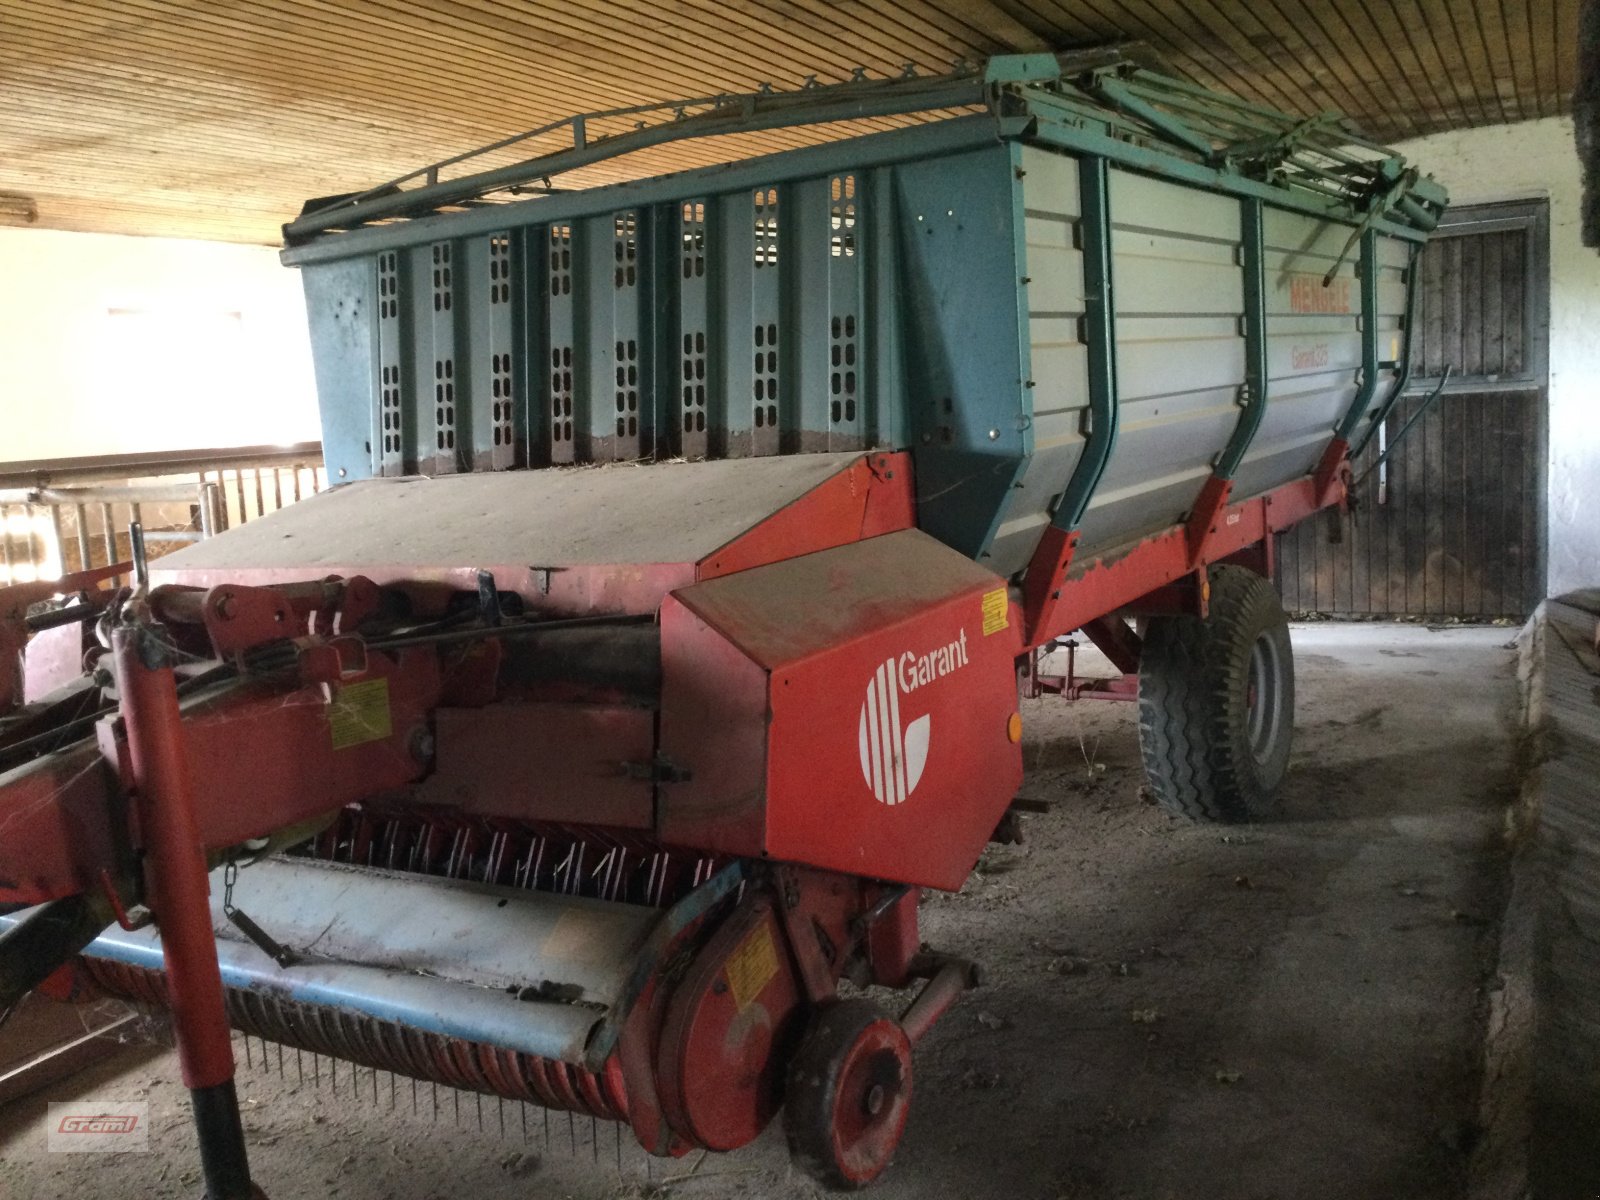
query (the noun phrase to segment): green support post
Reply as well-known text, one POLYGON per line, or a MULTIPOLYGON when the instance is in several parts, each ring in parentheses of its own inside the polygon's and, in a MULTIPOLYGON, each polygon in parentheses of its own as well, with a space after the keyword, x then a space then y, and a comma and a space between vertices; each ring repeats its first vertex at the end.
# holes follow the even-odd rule
POLYGON ((1347 443, 1365 413, 1377 389, 1379 370, 1378 317, 1378 294, 1377 279, 1379 271, 1377 233, 1370 229, 1362 234, 1360 253, 1362 342, 1362 381, 1352 405, 1336 429, 1336 437, 1347 443))
POLYGON ((1109 204, 1109 166, 1106 158, 1085 156, 1079 163, 1081 214, 1079 225, 1085 287, 1084 340, 1087 345, 1090 424, 1084 449, 1053 516, 1053 524, 1066 531, 1077 529, 1109 461, 1116 442, 1118 420, 1115 333, 1115 306, 1109 204))
POLYGON ((1214 476, 1224 480, 1232 479, 1261 425, 1268 400, 1269 380, 1267 349, 1264 253, 1263 203, 1259 199, 1247 198, 1242 201, 1242 246, 1244 325, 1246 349, 1245 395, 1241 399, 1242 411, 1233 433, 1214 469, 1214 476))

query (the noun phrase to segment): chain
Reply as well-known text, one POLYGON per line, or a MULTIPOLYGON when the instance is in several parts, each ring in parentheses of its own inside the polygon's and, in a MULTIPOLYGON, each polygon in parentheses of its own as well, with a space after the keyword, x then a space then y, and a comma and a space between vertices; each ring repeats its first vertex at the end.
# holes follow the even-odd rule
POLYGON ((247 914, 233 905, 232 898, 238 875, 238 862, 231 858, 225 863, 223 881, 223 910, 226 918, 253 943, 282 967, 292 966, 298 959, 292 951, 275 940, 247 914))

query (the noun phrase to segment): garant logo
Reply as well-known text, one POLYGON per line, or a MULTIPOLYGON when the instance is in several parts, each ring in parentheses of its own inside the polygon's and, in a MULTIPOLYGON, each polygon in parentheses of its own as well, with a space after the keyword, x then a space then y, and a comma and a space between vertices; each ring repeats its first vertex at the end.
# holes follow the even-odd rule
POLYGON ((859 719, 858 745, 863 778, 879 802, 892 806, 905 802, 916 789, 926 767, 931 735, 931 713, 926 713, 901 726, 900 699, 968 664, 965 628, 957 639, 920 656, 910 651, 884 661, 869 682, 859 719))

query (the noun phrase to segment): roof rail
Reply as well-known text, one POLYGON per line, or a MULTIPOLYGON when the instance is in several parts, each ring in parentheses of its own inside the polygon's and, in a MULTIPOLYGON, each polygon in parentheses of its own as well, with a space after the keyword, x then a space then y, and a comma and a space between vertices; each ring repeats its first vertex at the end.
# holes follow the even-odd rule
POLYGON ((1321 113, 1306 119, 1252 104, 1139 67, 1110 46, 1061 53, 994 56, 981 65, 961 61, 947 75, 920 76, 911 63, 893 78, 869 78, 862 67, 840 83, 820 84, 812 75, 798 90, 725 94, 595 111, 564 118, 422 167, 362 192, 310 200, 300 216, 282 227, 286 244, 297 245, 327 234, 376 222, 406 219, 558 190, 550 181, 564 174, 656 146, 699 138, 881 117, 982 107, 997 116, 1028 114, 1030 97, 1048 95, 1109 126, 1107 132, 1239 175, 1293 189, 1306 189, 1349 205, 1356 216, 1390 215, 1430 231, 1444 205, 1445 192, 1384 147, 1360 137, 1339 114, 1321 113), (512 164, 444 179, 443 172, 487 155, 558 134, 566 144, 512 164))

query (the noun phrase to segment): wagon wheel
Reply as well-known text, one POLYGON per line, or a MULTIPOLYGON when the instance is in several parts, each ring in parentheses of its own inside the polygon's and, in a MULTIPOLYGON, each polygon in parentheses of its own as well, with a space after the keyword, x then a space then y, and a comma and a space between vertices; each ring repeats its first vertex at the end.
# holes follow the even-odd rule
POLYGON ((906 1124, 911 1096, 911 1044, 899 1024, 866 1000, 833 1001, 817 1010, 789 1067, 784 1124, 792 1161, 814 1178, 833 1190, 854 1190, 869 1184, 889 1166, 906 1124))
POLYGON ((1294 704, 1294 672, 1287 620, 1271 582, 1244 567, 1225 565, 1210 568, 1209 616, 1205 620, 1189 615, 1151 617, 1142 644, 1139 669, 1140 744, 1146 773, 1157 801, 1171 812, 1198 820, 1240 822, 1259 817, 1270 808, 1287 769, 1292 735, 1294 704))

